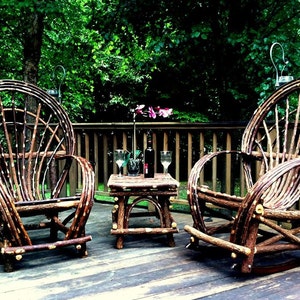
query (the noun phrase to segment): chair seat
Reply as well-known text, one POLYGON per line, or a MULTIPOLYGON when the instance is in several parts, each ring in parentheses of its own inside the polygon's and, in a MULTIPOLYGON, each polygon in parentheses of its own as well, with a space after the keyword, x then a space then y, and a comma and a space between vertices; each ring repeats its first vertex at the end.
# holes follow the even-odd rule
POLYGON ((78 197, 71 197, 69 198, 55 199, 37 200, 33 201, 17 202, 15 204, 17 212, 22 216, 29 216, 45 214, 60 212, 67 210, 71 208, 77 208, 80 202, 80 198, 78 197))

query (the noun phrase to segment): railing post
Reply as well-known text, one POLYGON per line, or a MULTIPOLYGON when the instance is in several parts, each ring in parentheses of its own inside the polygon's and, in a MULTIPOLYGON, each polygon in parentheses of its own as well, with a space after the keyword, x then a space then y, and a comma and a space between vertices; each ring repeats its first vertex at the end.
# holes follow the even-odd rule
POLYGON ((107 185, 108 179, 108 140, 107 135, 105 132, 103 135, 103 155, 103 175, 104 187, 104 191, 108 191, 107 185))
POLYGON ((154 161, 154 172, 157 172, 157 164, 158 160, 157 149, 157 136, 155 132, 153 132, 152 135, 153 144, 154 154, 155 152, 154 161))
MULTIPOLYGON (((200 132, 199 139, 199 156, 198 160, 199 159, 204 156, 205 152, 204 150, 205 146, 204 133, 202 132, 200 132)), ((201 172, 199 180, 200 180, 200 184, 204 184, 204 172, 201 172)))
POLYGON ((180 179, 180 133, 177 131, 175 135, 175 167, 175 177, 178 182, 180 179))
MULTIPOLYGON (((127 135, 125 131, 123 131, 122 134, 122 145, 124 146, 121 148, 125 150, 128 149, 127 144, 128 146, 127 135)), ((127 174, 127 166, 123 168, 123 173, 127 174)))
MULTIPOLYGON (((78 133, 76 136, 77 136, 77 154, 78 156, 82 156, 81 145, 82 147, 81 138, 81 134, 78 133)), ((81 185, 82 179, 81 169, 80 171, 78 167, 77 170, 77 188, 81 190, 82 184, 81 185)))
POLYGON ((84 138, 85 142, 85 157, 89 162, 90 160, 90 141, 88 132, 85 132, 84 138))
MULTIPOLYGON (((119 149, 122 147, 118 146, 117 137, 115 134, 113 137, 113 141, 112 154, 113 155, 114 155, 114 151, 115 149, 119 149)), ((114 164, 114 158, 112 155, 113 166, 113 173, 117 173, 117 166, 115 162, 114 164)))
POLYGON ((99 149, 99 144, 98 135, 95 131, 93 134, 93 137, 94 151, 93 155, 94 165, 93 163, 95 175, 95 187, 96 191, 98 189, 99 181, 98 182, 99 174, 99 165, 98 161, 99 149))
POLYGON ((192 166, 192 152, 193 140, 192 135, 189 131, 188 134, 188 140, 187 144, 188 152, 187 157, 188 155, 187 160, 187 164, 188 174, 190 173, 192 166))
MULTIPOLYGON (((212 189, 215 190, 216 190, 217 186, 217 160, 215 157, 212 162, 212 189)), ((213 132, 213 143, 212 148, 213 152, 216 152, 217 150, 217 136, 216 132, 213 132)))
MULTIPOLYGON (((226 193, 230 194, 231 192, 231 180, 232 176, 231 169, 231 155, 226 155, 226 168, 225 166, 226 172, 225 180, 226 182, 226 193)), ((229 132, 227 132, 226 135, 226 150, 231 150, 231 136, 229 132)))
POLYGON ((164 130, 163 137, 163 151, 167 151, 168 149, 168 136, 166 132, 164 130))

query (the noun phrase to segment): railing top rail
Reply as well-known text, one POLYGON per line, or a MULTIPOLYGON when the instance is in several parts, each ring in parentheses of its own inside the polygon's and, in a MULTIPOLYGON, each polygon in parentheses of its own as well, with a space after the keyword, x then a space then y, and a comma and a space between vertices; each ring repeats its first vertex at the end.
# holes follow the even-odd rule
MULTIPOLYGON (((137 128, 142 129, 156 129, 189 130, 202 130, 206 129, 215 130, 223 130, 242 129, 246 127, 247 122, 220 122, 198 123, 174 122, 136 122, 137 128)), ((130 122, 107 122, 105 123, 73 123, 74 129, 100 129, 104 130, 119 129, 131 129, 134 123, 130 122)))

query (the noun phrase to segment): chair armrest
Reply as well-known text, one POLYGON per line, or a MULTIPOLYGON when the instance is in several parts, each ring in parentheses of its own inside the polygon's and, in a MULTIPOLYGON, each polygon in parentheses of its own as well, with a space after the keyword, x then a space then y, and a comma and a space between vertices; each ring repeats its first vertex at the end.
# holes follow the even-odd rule
POLYGON ((206 228, 204 224, 202 215, 203 209, 201 206, 205 202, 211 202, 224 207, 228 207, 228 203, 232 203, 232 209, 237 210, 239 204, 243 198, 219 192, 210 190, 208 186, 199 185, 199 181, 200 175, 204 168, 211 160, 220 156, 231 155, 236 155, 250 159, 256 160, 256 157, 240 151, 230 150, 225 150, 208 154, 199 159, 194 165, 190 173, 188 181, 188 186, 187 195, 191 211, 192 216, 194 221, 194 227, 205 232, 206 228))
MULTIPOLYGON (((79 237, 83 232, 87 220, 94 202, 95 184, 95 180, 93 168, 90 162, 86 159, 82 157, 75 155, 65 155, 58 158, 61 159, 68 159, 74 161, 76 161, 79 166, 81 170, 82 178, 82 188, 80 196, 80 202, 76 209, 75 216, 73 220, 69 230, 64 239, 71 239, 79 237)), ((64 177, 65 174, 61 175, 64 177)))
POLYGON ((188 181, 188 194, 192 194, 196 192, 198 187, 198 183, 200 176, 200 174, 203 170, 206 164, 214 158, 219 157, 217 156, 232 154, 238 155, 243 157, 247 157, 247 159, 257 159, 256 157, 246 153, 240 151, 232 150, 223 150, 225 151, 220 151, 211 153, 204 156, 197 161, 194 165, 190 173, 188 181))
POLYGON ((235 241, 240 244, 244 244, 247 237, 247 231, 243 229, 249 227, 250 222, 254 215, 263 216, 264 214, 264 208, 275 211, 283 211, 289 208, 300 199, 300 158, 297 158, 281 163, 261 176, 246 195, 242 205, 240 207, 233 226, 233 231, 235 234, 231 237, 231 241, 235 241))

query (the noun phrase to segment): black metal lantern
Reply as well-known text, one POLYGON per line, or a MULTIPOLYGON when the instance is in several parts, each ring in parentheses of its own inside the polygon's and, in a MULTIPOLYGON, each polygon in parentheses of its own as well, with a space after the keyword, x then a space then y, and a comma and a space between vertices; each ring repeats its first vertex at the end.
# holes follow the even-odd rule
POLYGON ((46 91, 50 94, 50 95, 54 97, 61 103, 61 97, 62 99, 61 92, 61 86, 64 80, 66 74, 65 69, 62 65, 58 65, 56 66, 55 66, 52 73, 51 80, 52 81, 54 82, 54 88, 46 91))
POLYGON ((283 47, 280 43, 276 42, 272 44, 270 50, 270 57, 276 73, 275 86, 277 88, 282 85, 287 83, 293 80, 294 79, 293 76, 289 75, 283 75, 283 73, 285 69, 289 63, 289 61, 285 59, 285 56, 283 47), (279 46, 281 48, 282 54, 282 59, 283 65, 281 69, 280 75, 279 77, 278 70, 278 69, 273 59, 273 51, 275 46, 279 46))

